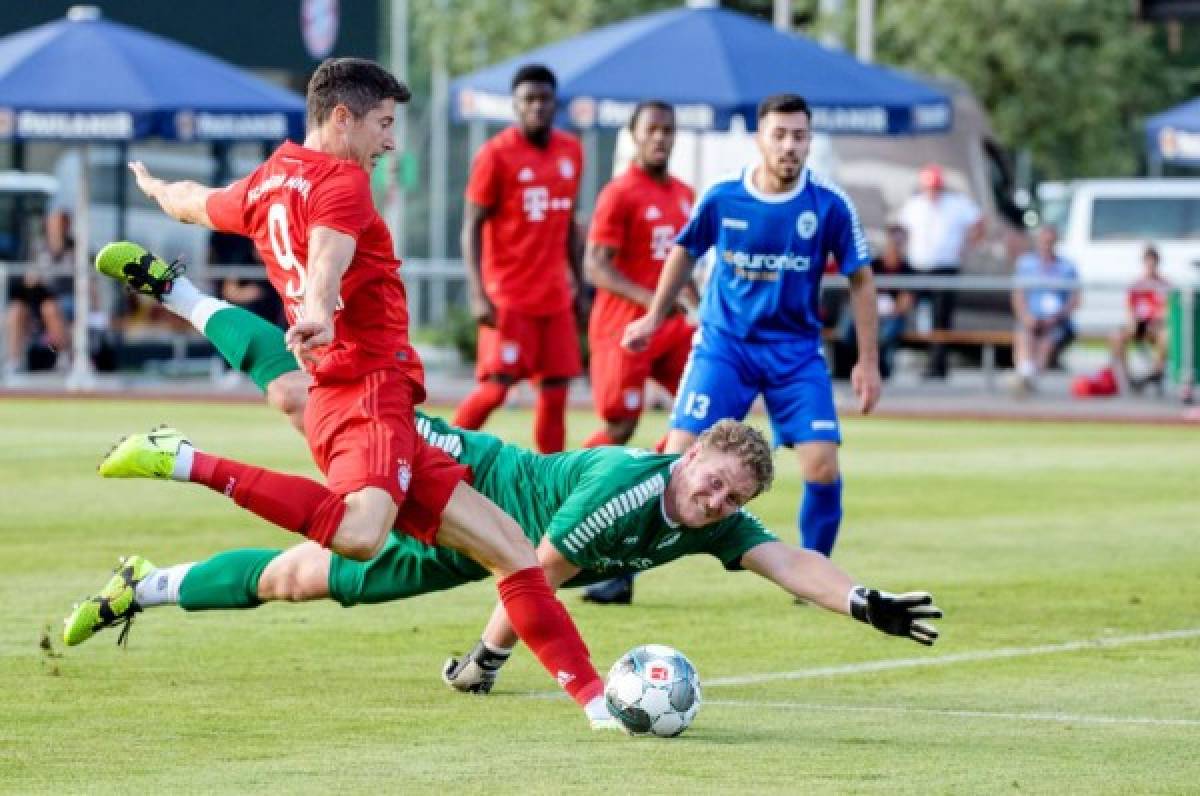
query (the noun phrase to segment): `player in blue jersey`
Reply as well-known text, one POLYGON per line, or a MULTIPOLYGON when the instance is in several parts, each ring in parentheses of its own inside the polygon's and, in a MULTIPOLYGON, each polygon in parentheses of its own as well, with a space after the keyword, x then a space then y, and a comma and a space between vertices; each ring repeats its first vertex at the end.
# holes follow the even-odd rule
POLYGON ((642 349, 669 314, 696 261, 712 249, 715 256, 700 310, 700 325, 670 420, 667 452, 683 451, 700 432, 724 418, 744 418, 758 394, 764 397, 776 444, 796 449, 807 482, 798 520, 803 546, 830 555, 842 517, 842 485, 838 463, 839 427, 829 373, 823 354, 818 305, 820 280, 830 258, 849 281, 859 352, 851 382, 863 413, 871 412, 880 397, 881 383, 878 366, 876 300, 867 242, 851 201, 839 189, 804 166, 811 140, 811 113, 803 97, 777 94, 759 104, 756 140, 762 162, 712 186, 697 205, 666 262, 647 314, 627 325, 622 344, 634 351, 642 349))

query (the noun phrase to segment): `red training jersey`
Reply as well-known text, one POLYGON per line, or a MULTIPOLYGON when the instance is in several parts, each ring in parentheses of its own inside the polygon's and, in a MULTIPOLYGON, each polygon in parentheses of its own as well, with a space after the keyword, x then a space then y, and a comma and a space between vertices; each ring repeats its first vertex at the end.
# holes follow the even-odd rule
POLYGON ((548 315, 570 308, 572 301, 567 252, 582 167, 582 150, 576 137, 554 129, 544 150, 531 143, 516 127, 509 127, 486 142, 475 158, 466 189, 466 199, 491 211, 483 226, 481 262, 484 292, 499 307, 535 315, 548 315))
POLYGON ((1171 286, 1165 280, 1159 279, 1139 278, 1129 289, 1127 299, 1129 309, 1134 320, 1139 321, 1161 322, 1166 318, 1167 294, 1171 286))
MULTIPOLYGON (((634 282, 653 291, 657 285, 664 263, 677 235, 690 215, 694 198, 693 190, 677 178, 668 176, 665 182, 657 180, 634 163, 624 173, 607 184, 598 196, 588 237, 590 243, 616 248, 614 263, 617 270, 634 282)), ((593 336, 619 336, 626 324, 646 313, 644 307, 603 289, 598 288, 589 324, 589 334, 593 336)))
POLYGON ((409 342, 406 294, 389 231, 373 205, 368 175, 359 164, 286 141, 255 172, 210 196, 207 203, 208 216, 218 230, 251 237, 266 266, 268 278, 282 299, 290 324, 302 319, 308 276, 308 239, 313 226, 323 226, 351 236, 358 241, 354 256, 341 281, 339 306, 334 315, 334 338, 315 366, 308 369, 319 383, 352 381, 379 369, 402 369, 417 383, 416 401, 423 399, 423 372, 419 358, 409 342))

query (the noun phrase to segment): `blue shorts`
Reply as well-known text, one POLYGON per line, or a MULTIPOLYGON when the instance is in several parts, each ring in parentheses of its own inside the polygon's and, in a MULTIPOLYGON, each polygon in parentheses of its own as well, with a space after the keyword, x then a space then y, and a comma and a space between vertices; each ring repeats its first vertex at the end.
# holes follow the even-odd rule
POLYGON ((695 334, 692 351, 682 378, 670 419, 670 427, 698 434, 725 417, 743 421, 758 394, 763 394, 776 445, 790 446, 794 444, 818 441, 841 443, 841 438, 829 372, 819 340, 752 342, 742 340, 703 325, 695 334))

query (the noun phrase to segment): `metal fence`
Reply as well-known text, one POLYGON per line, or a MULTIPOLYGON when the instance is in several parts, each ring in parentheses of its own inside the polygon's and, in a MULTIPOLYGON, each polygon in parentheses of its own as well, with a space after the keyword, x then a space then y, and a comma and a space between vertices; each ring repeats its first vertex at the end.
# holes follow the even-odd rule
MULTIPOLYGON (((1011 331, 1014 325, 1008 298, 1015 287, 1050 289, 1081 288, 1080 283, 1052 280, 1015 280, 1011 277, 949 276, 876 276, 876 284, 882 288, 896 288, 924 292, 953 291, 961 295, 959 315, 966 321, 960 328, 994 331, 1011 331)), ((467 314, 464 263, 459 259, 411 259, 404 262, 401 273, 407 286, 411 327, 416 331, 442 328, 454 313, 467 314)), ((1186 382, 1195 373, 1197 296, 1195 288, 1181 291, 1180 327, 1174 337, 1179 342, 1178 371, 1186 382)), ((213 290, 225 278, 262 279, 266 276, 260 265, 198 265, 190 267, 188 275, 203 289, 213 290)), ((9 277, 32 271, 52 279, 72 278, 75 271, 69 266, 47 267, 39 264, 0 262, 0 313, 7 318, 9 277)), ((1123 305, 1128 284, 1088 283, 1082 286, 1085 298, 1100 297, 1105 303, 1123 305)), ((108 308, 110 318, 119 300, 119 289, 112 281, 96 278, 92 286, 100 295, 99 307, 108 308)), ((75 340, 86 340, 102 320, 94 311, 91 317, 74 317, 75 340)), ((162 334, 172 342, 172 356, 183 356, 187 337, 199 338, 197 333, 173 331, 162 334)), ((828 291, 845 291, 845 278, 827 275, 822 286, 828 291)), ((8 356, 7 323, 0 325, 0 355, 8 356)), ((1095 336, 1098 330, 1084 330, 1084 336, 1095 336)), ((68 305, 72 294, 64 295, 68 305)), ((76 387, 87 389, 87 383, 76 387)))

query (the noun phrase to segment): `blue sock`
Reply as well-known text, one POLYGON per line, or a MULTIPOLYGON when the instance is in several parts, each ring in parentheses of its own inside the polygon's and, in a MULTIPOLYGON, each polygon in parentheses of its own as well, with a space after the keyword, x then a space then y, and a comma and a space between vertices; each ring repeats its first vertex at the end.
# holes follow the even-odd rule
POLYGON ((830 556, 838 535, 842 513, 842 479, 828 484, 806 482, 804 496, 799 517, 800 534, 803 547, 830 556))

